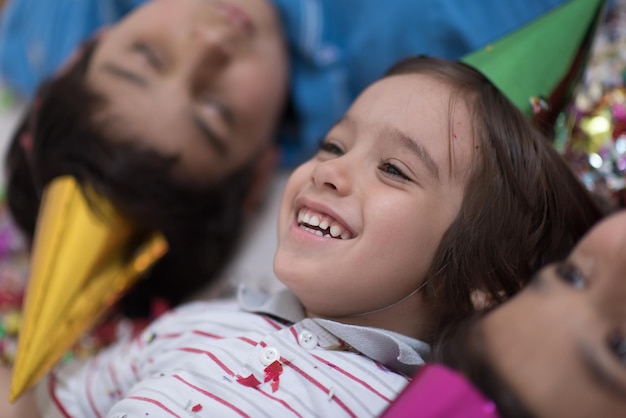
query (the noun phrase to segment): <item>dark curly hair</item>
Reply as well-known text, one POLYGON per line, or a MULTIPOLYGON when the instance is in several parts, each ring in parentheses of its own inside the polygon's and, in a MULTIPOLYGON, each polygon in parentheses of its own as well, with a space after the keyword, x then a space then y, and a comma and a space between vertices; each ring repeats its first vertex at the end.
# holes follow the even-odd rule
POLYGON ((171 170, 178 158, 174 155, 163 155, 151 149, 139 146, 136 137, 119 138, 123 133, 106 129, 106 120, 94 116, 106 106, 105 100, 90 89, 85 80, 85 74, 98 41, 92 40, 85 44, 77 61, 61 73, 41 86, 31 107, 25 115, 12 139, 6 158, 8 207, 17 224, 31 240, 34 234, 42 189, 55 178, 64 175, 74 176, 82 187, 88 186, 111 201, 120 212, 131 219, 139 229, 162 231, 168 241, 169 251, 120 302, 124 313, 131 317, 148 315, 151 300, 160 297, 175 306, 215 278, 228 260, 236 245, 243 222, 243 206, 252 176, 253 161, 217 184, 202 186, 191 186, 171 176, 171 170), (26 146, 24 137, 31 145, 26 146))

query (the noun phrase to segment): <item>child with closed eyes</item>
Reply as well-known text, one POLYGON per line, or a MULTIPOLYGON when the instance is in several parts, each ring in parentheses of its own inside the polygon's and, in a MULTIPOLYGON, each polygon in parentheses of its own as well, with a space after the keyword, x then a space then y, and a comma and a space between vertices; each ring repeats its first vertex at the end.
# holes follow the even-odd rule
POLYGON ((602 221, 583 237, 568 257, 551 264, 538 272, 528 286, 509 301, 493 309, 476 313, 457 326, 447 330, 435 346, 434 360, 446 365, 431 365, 419 372, 411 384, 384 414, 384 418, 451 416, 440 414, 444 411, 464 411, 465 416, 492 418, 503 417, 514 418, 533 417, 552 418, 619 417, 626 415, 626 248, 626 211, 621 210, 602 221), (437 397, 436 408, 428 408, 433 414, 425 413, 422 403, 429 395, 437 397), (444 393, 435 394, 428 383, 448 390, 444 393))
POLYGON ((89 187, 107 199, 137 230, 160 231, 168 242, 168 250, 130 291, 126 292, 113 313, 123 313, 125 317, 144 319, 150 317, 152 302, 161 300, 174 307, 214 281, 235 251, 255 193, 257 180, 267 178, 273 162, 275 130, 285 106, 290 72, 280 17, 272 5, 265 0, 247 1, 240 7, 254 29, 251 34, 227 13, 227 2, 161 0, 147 2, 113 26, 86 42, 54 77, 46 80, 37 90, 36 99, 13 136, 5 159, 6 199, 11 218, 31 250, 35 241, 44 190, 59 176, 72 176, 84 189, 89 187), (173 275, 177 275, 175 287, 171 282, 173 275))
POLYGON ((316 155, 295 170, 286 185, 278 216, 278 245, 273 262, 276 275, 288 288, 272 296, 249 289, 240 289, 237 301, 194 302, 181 307, 153 322, 139 337, 113 345, 89 360, 61 365, 11 407, 18 416, 255 416, 377 416, 387 407, 429 356, 429 345, 447 327, 470 315, 476 308, 496 304, 515 294, 540 267, 562 256, 601 217, 591 198, 550 144, 512 104, 483 75, 463 64, 434 58, 415 57, 399 62, 380 80, 366 89, 326 136, 316 155))

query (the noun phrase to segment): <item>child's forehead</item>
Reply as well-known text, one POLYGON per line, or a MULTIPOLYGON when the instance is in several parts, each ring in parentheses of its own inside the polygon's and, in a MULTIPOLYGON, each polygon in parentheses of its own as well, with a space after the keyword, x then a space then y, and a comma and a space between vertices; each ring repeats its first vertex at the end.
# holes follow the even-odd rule
MULTIPOLYGON (((347 114, 358 114, 363 123, 376 121, 389 118, 390 115, 405 117, 406 122, 414 122, 412 126, 420 126, 425 129, 431 127, 439 128, 439 124, 447 126, 452 118, 461 120, 469 117, 465 100, 461 95, 456 93, 450 84, 431 74, 411 73, 390 76, 383 78, 369 86, 355 101, 349 110, 347 114)), ((396 118, 397 123, 402 119, 396 118)))
POLYGON ((445 97, 449 96, 452 90, 452 86, 451 82, 447 82, 441 75, 425 72, 417 72, 413 73, 404 73, 387 76, 382 78, 368 87, 365 91, 372 90, 380 90, 382 94, 397 95, 402 92, 408 95, 422 95, 437 94, 445 97))
POLYGON ((579 259, 594 258, 612 258, 616 260, 622 260, 626 259, 626 211, 621 212, 613 215, 600 223, 579 243, 572 256, 579 259))

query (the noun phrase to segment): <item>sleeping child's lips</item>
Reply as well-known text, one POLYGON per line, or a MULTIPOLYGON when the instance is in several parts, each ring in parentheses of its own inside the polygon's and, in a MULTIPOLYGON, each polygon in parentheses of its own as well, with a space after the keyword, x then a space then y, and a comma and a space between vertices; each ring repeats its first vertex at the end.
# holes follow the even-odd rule
POLYGON ((220 1, 216 1, 216 6, 221 15, 231 23, 248 35, 252 35, 257 30, 252 20, 248 14, 242 9, 232 4, 220 1))

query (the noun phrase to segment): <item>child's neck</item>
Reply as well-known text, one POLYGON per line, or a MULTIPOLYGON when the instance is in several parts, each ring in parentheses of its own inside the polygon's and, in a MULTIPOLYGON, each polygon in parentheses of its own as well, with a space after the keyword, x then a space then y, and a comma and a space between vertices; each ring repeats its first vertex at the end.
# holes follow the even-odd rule
POLYGON ((427 310, 421 296, 413 294, 411 297, 386 308, 374 310, 358 314, 339 317, 331 317, 317 314, 306 309, 306 316, 313 318, 322 318, 352 325, 379 328, 399 333, 420 340, 426 340, 431 331, 431 326, 430 322, 431 314, 427 310))

